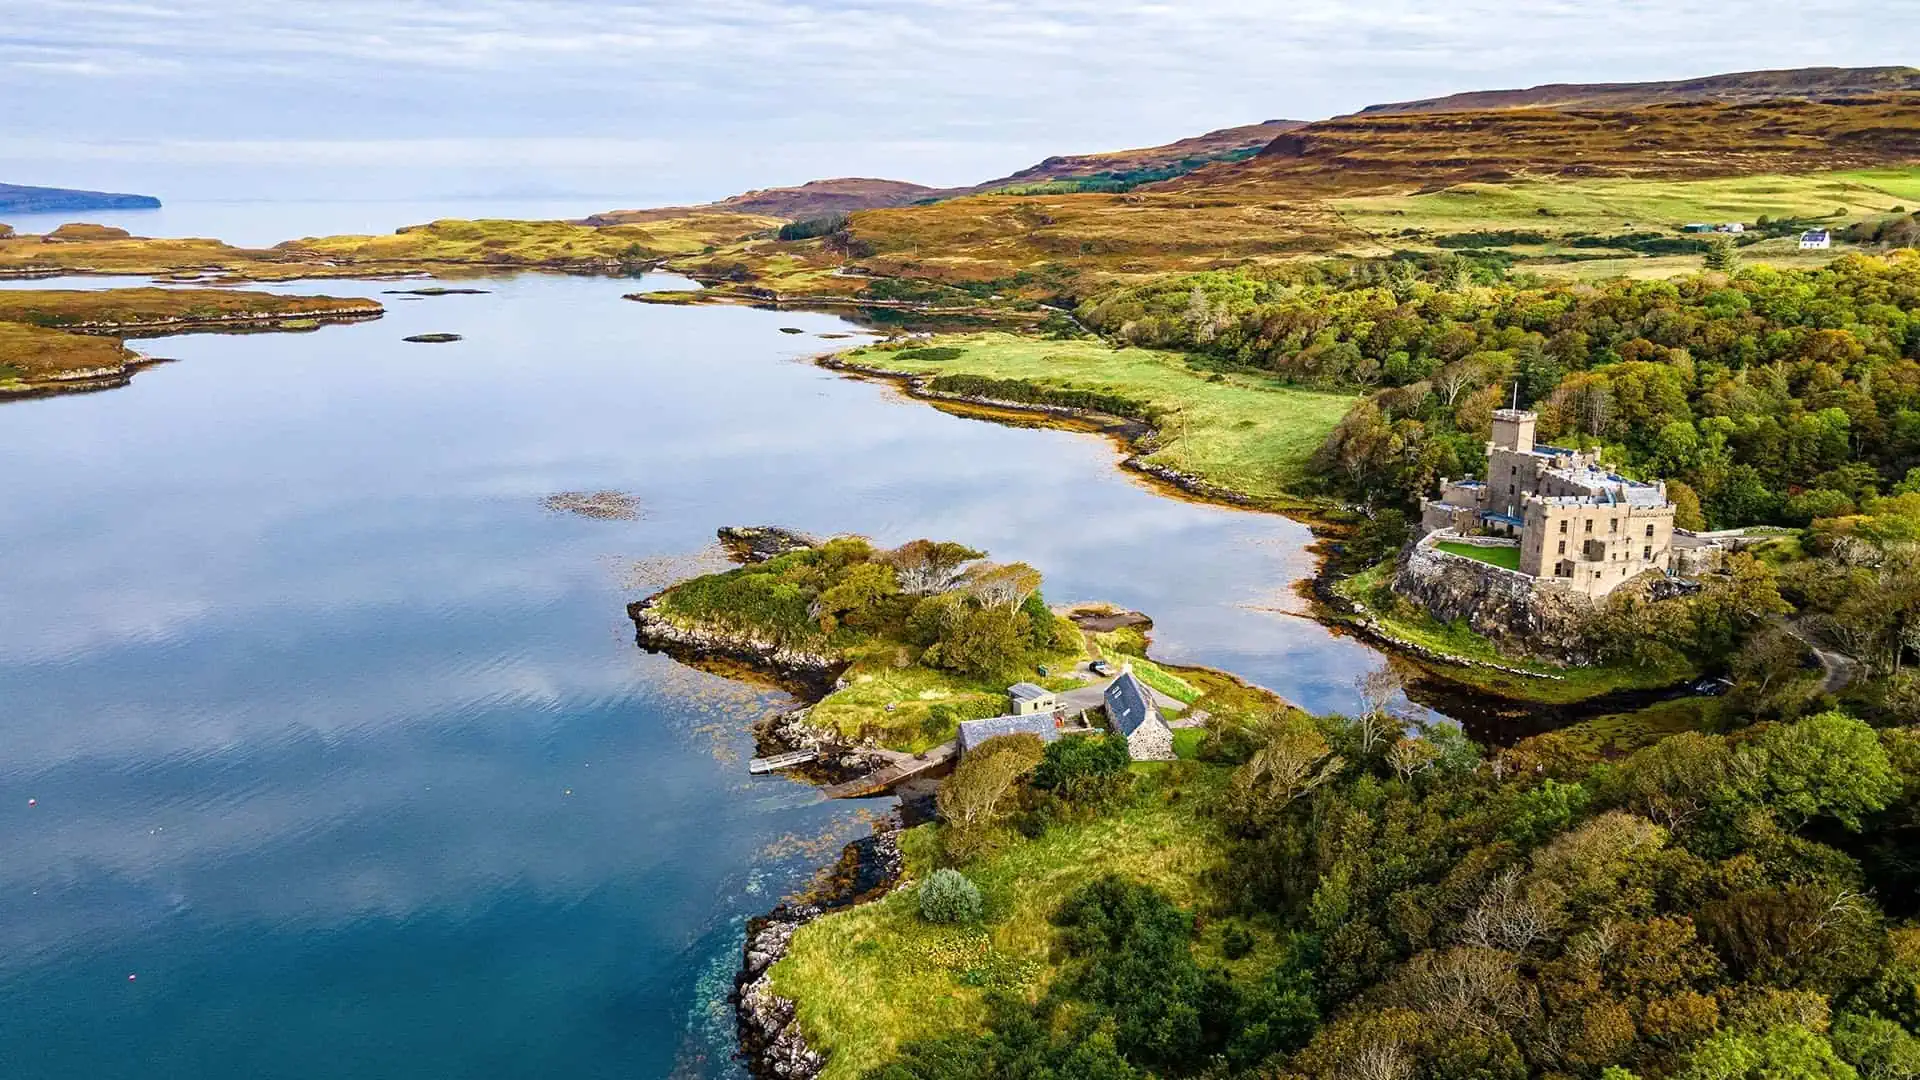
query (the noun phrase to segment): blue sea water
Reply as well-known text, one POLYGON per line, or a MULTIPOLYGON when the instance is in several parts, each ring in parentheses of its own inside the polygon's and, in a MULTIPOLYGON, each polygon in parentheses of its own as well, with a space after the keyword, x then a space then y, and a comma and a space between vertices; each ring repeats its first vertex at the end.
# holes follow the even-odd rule
MULTIPOLYGON (((956 539, 1041 568, 1052 600, 1105 599, 1154 614, 1158 655, 1228 668, 1313 709, 1346 708, 1374 653, 1299 616, 1288 584, 1311 570, 1305 528, 1284 519, 1167 499, 1114 467, 1118 451, 1100 437, 964 421, 804 361, 859 329, 827 315, 637 305, 622 293, 689 283, 528 275, 452 283, 490 293, 413 299, 388 295, 385 319, 297 334, 185 336, 137 343, 176 362, 145 371, 123 390, 0 405, 0 1074, 11 1078, 192 1078, 737 1077, 726 995, 744 920, 799 886, 882 806, 823 802, 805 784, 746 776, 751 721, 787 698, 693 670, 635 649, 624 605, 682 574, 713 567, 716 526, 764 522, 899 542, 920 536, 956 539), (635 520, 595 520, 544 505, 556 492, 627 491, 641 507, 635 520), (404 344, 407 334, 461 333, 448 345, 404 344)), ((421 283, 326 281, 272 288, 365 296, 421 283)))

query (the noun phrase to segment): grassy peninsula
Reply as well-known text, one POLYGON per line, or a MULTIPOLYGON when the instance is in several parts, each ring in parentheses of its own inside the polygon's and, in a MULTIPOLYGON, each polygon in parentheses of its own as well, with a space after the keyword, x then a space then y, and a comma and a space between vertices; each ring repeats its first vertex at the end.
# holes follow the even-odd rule
POLYGON ((270 248, 243 248, 204 238, 144 238, 114 228, 65 226, 46 235, 0 235, 0 276, 29 276, 65 273, 186 274, 225 280, 276 280, 459 271, 463 268, 547 270, 577 272, 627 272, 651 266, 668 257, 688 255, 778 228, 780 219, 744 214, 702 214, 601 227, 565 221, 445 220, 406 227, 384 236, 339 236, 291 240, 270 248))
POLYGON ((1181 353, 1139 348, 1117 348, 1095 338, 1050 339, 1001 333, 944 336, 928 342, 865 347, 835 358, 847 364, 924 377, 924 387, 938 395, 984 398, 1011 404, 1078 408, 1137 420, 1155 430, 1138 448, 1145 463, 1170 469, 1223 491, 1269 506, 1298 506, 1310 457, 1358 398, 1351 394, 1303 389, 1254 372, 1223 373, 1197 366, 1181 353))
POLYGON ((288 296, 221 289, 132 288, 100 290, 0 290, 0 396, 44 394, 122 385, 144 359, 124 344, 122 338, 208 330, 312 330, 326 322, 380 317, 385 308, 372 299, 324 296, 288 296))

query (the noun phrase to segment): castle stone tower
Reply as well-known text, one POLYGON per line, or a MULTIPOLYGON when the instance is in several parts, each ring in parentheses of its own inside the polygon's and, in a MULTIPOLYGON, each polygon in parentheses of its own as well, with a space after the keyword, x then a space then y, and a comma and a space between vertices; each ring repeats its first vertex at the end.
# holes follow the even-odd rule
POLYGON ((1492 414, 1491 444, 1496 448, 1530 455, 1535 445, 1536 413, 1530 410, 1510 409, 1499 409, 1492 414))

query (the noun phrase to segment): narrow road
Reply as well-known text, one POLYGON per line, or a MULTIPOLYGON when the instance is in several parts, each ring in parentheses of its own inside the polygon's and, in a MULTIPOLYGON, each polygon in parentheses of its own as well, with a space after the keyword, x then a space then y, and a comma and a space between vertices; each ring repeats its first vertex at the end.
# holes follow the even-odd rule
POLYGON ((1859 661, 1849 655, 1825 648, 1797 621, 1782 619, 1780 623, 1786 632, 1807 647, 1813 654, 1825 673, 1820 692, 1829 695, 1836 695, 1847 687, 1857 676, 1860 666, 1859 661))

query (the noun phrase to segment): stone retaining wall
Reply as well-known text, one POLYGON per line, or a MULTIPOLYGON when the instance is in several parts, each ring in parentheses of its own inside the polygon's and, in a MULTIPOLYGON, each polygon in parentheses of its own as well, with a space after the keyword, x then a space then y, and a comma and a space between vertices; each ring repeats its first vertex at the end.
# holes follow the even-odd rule
POLYGON ((1434 546, 1436 539, 1456 540, 1453 536, 1438 532, 1405 549, 1395 569, 1391 588, 1398 595, 1422 607, 1437 620, 1446 623, 1464 622, 1470 629, 1519 654, 1566 664, 1590 663, 1594 660, 1583 630, 1597 608, 1592 600, 1567 589, 1541 588, 1539 579, 1465 556, 1443 552, 1434 546))

